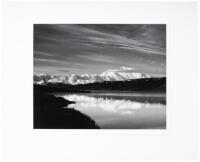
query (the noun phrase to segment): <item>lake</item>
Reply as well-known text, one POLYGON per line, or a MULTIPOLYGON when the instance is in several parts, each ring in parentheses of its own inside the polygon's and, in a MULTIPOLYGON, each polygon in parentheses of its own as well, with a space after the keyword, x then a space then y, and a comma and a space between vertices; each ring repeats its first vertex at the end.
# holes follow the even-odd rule
POLYGON ((100 128, 107 129, 166 129, 166 93, 149 93, 141 92, 143 93, 129 92, 117 92, 113 93, 104 92, 100 93, 95 92, 93 93, 60 93, 55 95, 68 100, 77 102, 74 104, 68 105, 67 109, 68 108, 72 108, 77 110, 83 113, 93 119, 100 128))

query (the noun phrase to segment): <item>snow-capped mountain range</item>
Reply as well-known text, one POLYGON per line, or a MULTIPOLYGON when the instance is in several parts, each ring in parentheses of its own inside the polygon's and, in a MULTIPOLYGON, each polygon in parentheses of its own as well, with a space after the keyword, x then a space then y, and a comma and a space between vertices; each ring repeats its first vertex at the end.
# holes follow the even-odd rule
POLYGON ((126 81, 134 79, 146 78, 150 78, 151 76, 137 72, 132 68, 128 67, 119 67, 121 68, 117 69, 108 70, 100 74, 83 74, 79 75, 73 74, 68 74, 65 76, 56 76, 45 74, 34 75, 34 84, 38 84, 57 83, 61 83, 75 85, 80 84, 84 84, 97 82, 110 81, 126 81))

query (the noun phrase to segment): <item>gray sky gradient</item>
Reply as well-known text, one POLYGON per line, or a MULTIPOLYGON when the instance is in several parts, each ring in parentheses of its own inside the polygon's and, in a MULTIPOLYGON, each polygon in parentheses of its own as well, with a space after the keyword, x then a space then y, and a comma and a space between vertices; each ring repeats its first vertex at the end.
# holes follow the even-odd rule
POLYGON ((93 25, 89 24, 80 25, 64 24, 34 24, 34 74, 46 73, 54 75, 65 75, 69 73, 81 74, 86 73, 100 73, 109 69, 117 69, 122 66, 134 68, 136 72, 147 73, 145 74, 164 76, 166 75, 166 25, 141 25, 133 24, 129 25, 105 24, 97 24, 93 25))

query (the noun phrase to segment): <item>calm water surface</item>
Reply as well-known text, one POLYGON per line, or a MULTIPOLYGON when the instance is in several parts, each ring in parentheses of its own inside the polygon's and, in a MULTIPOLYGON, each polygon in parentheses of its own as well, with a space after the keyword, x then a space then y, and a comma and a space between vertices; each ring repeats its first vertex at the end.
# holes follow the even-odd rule
POLYGON ((77 102, 68 106, 68 108, 73 108, 87 115, 95 121, 100 128, 109 129, 128 129, 126 128, 135 129, 166 129, 166 98, 165 93, 122 93, 74 93, 56 94, 56 96, 60 96, 66 99, 72 101, 77 102))

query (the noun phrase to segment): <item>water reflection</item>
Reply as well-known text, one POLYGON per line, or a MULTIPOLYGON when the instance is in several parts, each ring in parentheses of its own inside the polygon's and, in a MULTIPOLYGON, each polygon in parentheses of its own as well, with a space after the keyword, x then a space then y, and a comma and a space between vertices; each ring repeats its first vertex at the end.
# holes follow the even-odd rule
POLYGON ((140 95, 130 94, 106 94, 100 93, 102 94, 67 94, 59 95, 70 101, 75 101, 76 103, 68 106, 68 108, 73 108, 89 116, 102 128, 165 128, 166 122, 166 107, 163 101, 165 101, 165 96, 159 95, 156 96, 144 94, 145 95, 139 94, 140 95))

